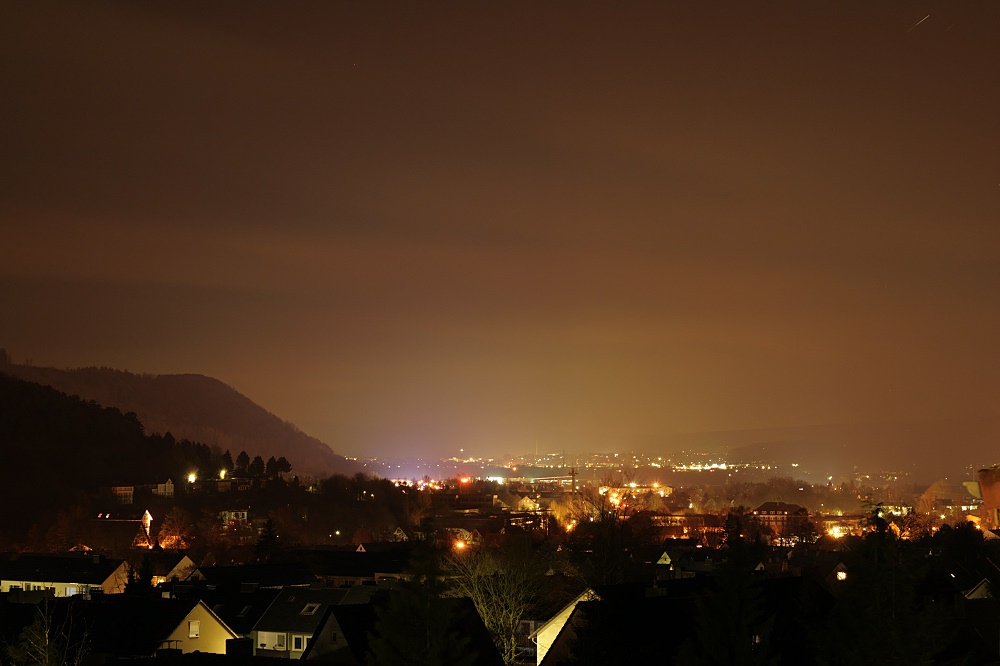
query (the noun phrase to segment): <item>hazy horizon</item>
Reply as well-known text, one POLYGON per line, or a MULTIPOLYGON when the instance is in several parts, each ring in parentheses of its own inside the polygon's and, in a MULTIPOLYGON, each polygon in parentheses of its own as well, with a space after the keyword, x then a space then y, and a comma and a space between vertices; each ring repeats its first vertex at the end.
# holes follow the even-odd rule
MULTIPOLYGON (((172 3, 168 5, 9 3, 0 6, 0 139, 6 168, 0 171, 0 343, 17 359, 55 367, 107 366, 139 373, 208 374, 348 456, 379 456, 415 451, 443 457, 461 448, 488 450, 642 448, 686 434, 823 425, 995 420, 1000 399, 1000 108, 1000 3, 783 3, 745 4, 531 3, 437 5, 373 4, 172 3)), ((918 455, 894 441, 892 454, 918 455)))

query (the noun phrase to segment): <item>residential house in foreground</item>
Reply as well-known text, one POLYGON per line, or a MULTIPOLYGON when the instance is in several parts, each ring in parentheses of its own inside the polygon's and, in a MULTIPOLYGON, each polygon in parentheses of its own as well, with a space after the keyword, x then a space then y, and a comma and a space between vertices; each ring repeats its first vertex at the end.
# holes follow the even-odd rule
POLYGON ((286 588, 281 591, 257 623, 251 633, 255 655, 296 659, 300 658, 332 606, 369 603, 372 595, 377 591, 376 587, 367 585, 341 588, 286 588))
POLYGON ((110 594, 123 592, 128 579, 128 566, 124 560, 111 559, 98 555, 74 554, 15 554, 8 559, 0 560, 0 592, 42 590, 50 591, 56 598, 96 592, 110 594))

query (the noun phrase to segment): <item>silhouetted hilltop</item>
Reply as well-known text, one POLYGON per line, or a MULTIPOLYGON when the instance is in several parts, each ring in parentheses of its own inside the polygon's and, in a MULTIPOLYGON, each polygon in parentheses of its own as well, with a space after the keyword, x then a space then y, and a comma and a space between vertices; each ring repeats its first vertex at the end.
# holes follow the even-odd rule
POLYGON ((198 447, 192 443, 180 444, 146 436, 136 414, 128 414, 63 394, 54 389, 0 373, 0 445, 5 464, 0 465, 0 505, 7 509, 0 532, 23 530, 40 519, 50 520, 57 510, 69 506, 81 494, 93 494, 99 487, 127 481, 131 483, 162 482, 169 477, 176 454, 182 456, 198 447))
POLYGON ((141 375, 109 368, 88 368, 69 370, 10 364, 3 366, 2 371, 23 379, 52 387, 62 392, 137 415, 147 433, 170 433, 176 438, 197 441, 222 450, 229 449, 234 457, 243 449, 251 456, 285 456, 293 466, 293 473, 327 475, 335 473, 352 475, 363 470, 362 466, 335 453, 323 442, 302 432, 292 424, 277 417, 221 381, 201 375, 141 375))

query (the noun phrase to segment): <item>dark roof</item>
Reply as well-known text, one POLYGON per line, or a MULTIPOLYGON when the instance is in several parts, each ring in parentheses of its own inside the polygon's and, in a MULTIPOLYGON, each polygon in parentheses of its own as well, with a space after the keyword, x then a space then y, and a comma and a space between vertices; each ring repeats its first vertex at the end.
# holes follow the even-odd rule
MULTIPOLYGON (((377 619, 377 611, 373 604, 351 604, 340 606, 329 606, 314 633, 314 637, 327 633, 324 630, 330 621, 335 621, 340 628, 348 648, 356 661, 361 664, 366 663, 369 646, 369 635, 374 629, 377 619)), ((321 641, 310 640, 304 653, 302 659, 324 660, 326 656, 321 653, 327 648, 321 641), (315 651, 316 655, 311 654, 315 651)))
POLYGON ((93 654, 127 656, 152 656, 170 634, 198 602, 194 600, 165 599, 116 594, 99 596, 89 600, 80 596, 48 599, 46 603, 56 626, 64 626, 68 628, 71 643, 80 640, 85 632, 88 652, 93 654))
POLYGON ((154 576, 165 576, 171 572, 183 559, 186 555, 182 553, 171 553, 157 550, 153 550, 143 555, 143 559, 147 558, 154 576))
POLYGON ((208 583, 231 590, 237 590, 251 586, 262 587, 278 587, 304 585, 310 585, 318 582, 307 566, 301 563, 268 563, 263 564, 228 566, 200 567, 198 571, 208 583))
MULTIPOLYGON (((655 588, 628 585, 604 587, 597 590, 600 599, 578 603, 571 619, 577 635, 574 645, 563 644, 563 648, 586 649, 596 658, 612 658, 623 645, 628 647, 628 662, 673 663, 682 644, 697 638, 697 627, 702 601, 717 593, 719 580, 711 578, 692 578, 667 581, 655 588)), ((762 608, 766 616, 774 616, 772 642, 784 654, 807 654, 809 636, 798 628, 797 618, 802 612, 804 600, 808 600, 808 607, 823 617, 833 605, 833 599, 821 588, 810 580, 794 577, 768 579, 760 576, 755 582, 761 594, 762 608)))
POLYGON ((79 554, 20 554, 4 560, 0 560, 0 580, 17 582, 22 581, 73 583, 99 585, 105 582, 115 571, 122 564, 123 560, 107 558, 99 555, 79 554))
POLYGON ((411 557, 412 547, 402 547, 385 550, 366 547, 366 552, 356 552, 355 548, 349 551, 341 550, 314 550, 301 552, 301 556, 307 563, 315 575, 322 577, 341 577, 374 578, 376 574, 401 574, 406 570, 411 557))
POLYGON ((808 514, 808 510, 799 505, 780 502, 766 502, 754 510, 754 514, 773 513, 792 515, 802 513, 808 514))
POLYGON ((280 592, 253 628, 257 631, 283 631, 313 634, 331 606, 351 604, 367 604, 377 589, 369 586, 355 586, 342 588, 285 588, 280 592))
POLYGON ((222 591, 201 589, 196 595, 235 632, 243 637, 249 635, 255 625, 271 605, 277 596, 280 590, 273 588, 263 588, 250 591, 222 591))
POLYGON ((89 625, 90 650, 95 653, 125 655, 152 655, 198 602, 193 600, 131 597, 127 595, 103 595, 105 597, 82 603, 80 614, 89 625))

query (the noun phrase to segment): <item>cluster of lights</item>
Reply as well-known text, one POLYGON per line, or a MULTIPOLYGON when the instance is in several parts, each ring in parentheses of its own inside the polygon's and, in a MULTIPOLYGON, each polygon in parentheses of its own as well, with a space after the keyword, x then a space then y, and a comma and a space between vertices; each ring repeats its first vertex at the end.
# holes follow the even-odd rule
POLYGON ((690 465, 680 464, 674 466, 674 469, 680 471, 691 471, 722 470, 726 470, 731 467, 725 463, 711 463, 709 464, 695 463, 690 465))

